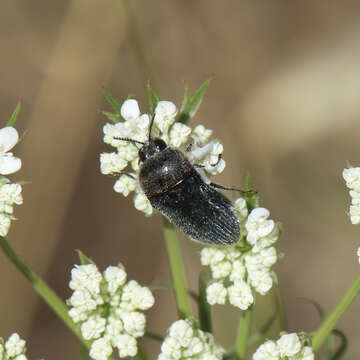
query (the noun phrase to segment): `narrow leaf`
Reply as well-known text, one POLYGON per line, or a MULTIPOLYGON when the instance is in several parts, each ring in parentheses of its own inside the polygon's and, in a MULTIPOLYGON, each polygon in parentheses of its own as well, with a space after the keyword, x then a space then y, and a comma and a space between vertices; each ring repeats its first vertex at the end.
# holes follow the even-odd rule
POLYGON ((21 109, 21 104, 19 101, 18 103, 11 116, 11 117, 7 123, 6 126, 14 126, 21 109))
POLYGON ((105 87, 102 87, 101 90, 106 99, 112 107, 115 112, 119 117, 120 120, 118 121, 124 122, 125 120, 121 115, 121 105, 119 101, 115 99, 105 87))
POLYGON ((194 94, 193 96, 189 96, 188 88, 185 86, 184 93, 184 98, 178 118, 179 122, 187 124, 195 115, 201 103, 206 90, 210 83, 212 79, 209 79, 204 82, 194 94))
POLYGON ((325 316, 325 314, 324 310, 320 304, 313 300, 308 298, 301 298, 306 301, 315 307, 316 311, 317 311, 319 316, 320 316, 321 320, 323 320, 325 316))
POLYGON ((106 112, 107 111, 102 111, 102 115, 103 113, 107 118, 115 123, 119 122, 123 122, 124 120, 122 116, 118 114, 114 113, 106 112))
POLYGON ((344 333, 341 331, 337 329, 334 329, 332 332, 333 335, 337 335, 340 339, 341 342, 338 348, 331 358, 329 359, 331 360, 335 360, 340 359, 340 358, 345 352, 347 348, 348 342, 346 337, 344 333))
POLYGON ((265 337, 267 333, 277 318, 278 313, 279 309, 279 304, 277 303, 275 311, 261 327, 258 332, 253 333, 248 339, 247 347, 251 345, 257 341, 265 337))
POLYGON ((156 108, 158 101, 159 103, 159 98, 152 89, 150 85, 150 83, 148 83, 147 86, 148 99, 150 110, 150 112, 153 114, 155 112, 155 108, 156 108))
POLYGON ((93 260, 87 257, 81 250, 77 250, 80 260, 81 264, 84 265, 91 264, 95 264, 93 260))

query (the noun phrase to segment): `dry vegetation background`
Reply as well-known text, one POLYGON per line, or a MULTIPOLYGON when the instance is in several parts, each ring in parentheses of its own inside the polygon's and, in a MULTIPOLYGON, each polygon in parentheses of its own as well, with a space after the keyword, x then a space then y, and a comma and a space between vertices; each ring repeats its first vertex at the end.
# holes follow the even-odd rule
MULTIPOLYGON (((104 85, 121 100, 131 93, 137 97, 145 111, 146 101, 145 83, 149 80, 162 99, 168 99, 180 104, 185 82, 194 90, 210 76, 215 76, 194 123, 201 123, 212 129, 225 146, 226 170, 215 181, 242 187, 246 172, 251 173, 263 205, 271 210, 272 217, 282 222, 285 230, 278 247, 286 255, 276 266, 290 331, 311 331, 319 325, 320 319, 314 307, 304 298, 313 299, 330 311, 359 269, 354 251, 360 244, 360 228, 351 225, 346 213, 350 201, 341 176, 346 159, 354 165, 360 165, 360 1, 271 0, 263 1, 208 1, 84 0, 52 1, 2 0, 0 6, 0 117, 5 124, 20 97, 23 107, 16 127, 26 134, 14 152, 23 159, 23 170, 14 177, 30 181, 24 188, 24 205, 16 209, 17 222, 13 224, 9 237, 14 246, 30 265, 50 283, 63 298, 69 297, 69 271, 77 259, 74 249, 81 249, 102 267, 122 261, 130 276, 144 284, 164 283, 170 281, 159 216, 147 218, 133 208, 131 199, 112 192, 113 179, 99 174, 99 152, 107 150, 102 141, 102 126, 106 120, 99 110, 108 109, 99 88, 104 85)), ((0 335, 6 337, 16 330, 27 340, 29 358, 63 359, 74 358, 77 350, 75 340, 4 256, 0 253, 0 335)), ((148 327, 161 334, 176 317, 172 294, 164 291, 156 293, 157 305, 149 312, 148 327)), ((339 326, 349 336, 350 346, 344 359, 359 359, 360 349, 359 300, 356 300, 339 326)), ((224 345, 231 345, 238 313, 229 307, 215 307, 217 339, 224 345)), ((190 286, 196 290, 200 246, 182 238, 182 244, 190 286)), ((255 324, 261 324, 273 303, 273 295, 259 301, 264 307, 255 314, 255 324)), ((148 340, 145 345, 153 348, 153 359, 160 345, 148 340)), ((276 336, 275 325, 268 336, 276 336)))

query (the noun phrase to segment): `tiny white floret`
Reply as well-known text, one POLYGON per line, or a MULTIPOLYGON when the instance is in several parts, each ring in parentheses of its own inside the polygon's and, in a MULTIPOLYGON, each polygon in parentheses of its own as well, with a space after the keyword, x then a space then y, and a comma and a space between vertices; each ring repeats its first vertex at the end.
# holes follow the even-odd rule
POLYGON ((227 295, 227 290, 224 286, 222 282, 214 282, 208 286, 206 290, 207 300, 210 305, 221 304, 225 304, 226 299, 227 295))
POLYGON ((15 357, 25 352, 25 347, 26 343, 25 340, 21 339, 19 335, 17 333, 13 333, 6 342, 5 345, 6 354, 10 357, 15 357))
POLYGON ((285 334, 281 336, 281 337, 277 342, 278 348, 279 346, 279 351, 281 356, 293 356, 298 354, 301 349, 302 346, 299 338, 297 334, 296 333, 293 333, 289 334, 285 334))
POLYGON ((21 168, 21 160, 18 158, 13 156, 13 154, 8 152, 10 150, 15 146, 19 139, 19 136, 17 131, 14 127, 8 126, 0 129, 0 175, 6 175, 14 173, 21 168))
POLYGON ((104 337, 94 341, 91 345, 89 355, 92 359, 97 360, 107 360, 108 358, 112 353, 112 347, 109 339, 104 337))

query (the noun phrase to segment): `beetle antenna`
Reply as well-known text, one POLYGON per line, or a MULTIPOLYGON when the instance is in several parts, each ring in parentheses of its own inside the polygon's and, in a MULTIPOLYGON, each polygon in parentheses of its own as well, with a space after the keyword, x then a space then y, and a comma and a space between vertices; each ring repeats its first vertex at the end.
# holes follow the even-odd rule
POLYGON ((154 114, 152 116, 149 129, 149 133, 148 138, 150 142, 151 139, 151 133, 155 117, 155 111, 154 114))
POLYGON ((137 144, 141 144, 144 145, 144 142, 138 141, 133 139, 125 138, 118 137, 114 137, 114 139, 119 140, 130 142, 135 144, 139 143, 137 144))

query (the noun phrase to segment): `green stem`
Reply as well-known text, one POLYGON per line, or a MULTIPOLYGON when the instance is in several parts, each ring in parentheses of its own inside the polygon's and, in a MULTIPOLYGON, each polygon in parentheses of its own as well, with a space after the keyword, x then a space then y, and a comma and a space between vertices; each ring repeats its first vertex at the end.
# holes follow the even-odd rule
POLYGON ((162 336, 149 331, 146 331, 145 336, 149 338, 157 341, 162 342, 164 341, 164 337, 162 336))
POLYGON ((319 350, 326 340, 344 313, 348 308, 356 297, 360 290, 360 272, 353 281, 348 289, 338 303, 332 311, 327 317, 322 324, 318 330, 317 330, 312 338, 312 347, 315 352, 319 351, 319 350))
POLYGON ((80 332, 68 314, 68 308, 58 295, 35 273, 31 270, 17 254, 11 246, 4 237, 0 237, 0 246, 4 253, 8 258, 15 266, 25 277, 31 284, 34 289, 39 295, 49 306, 57 315, 64 323, 75 335, 79 340, 85 347, 89 348, 90 342, 84 340, 82 337, 80 332))
POLYGON ((209 278, 208 274, 203 272, 199 274, 199 289, 198 304, 200 324, 201 329, 206 332, 212 332, 211 313, 211 308, 208 302, 207 301, 206 290, 209 278))
POLYGON ((164 234, 165 241, 167 246, 168 256, 172 277, 176 300, 178 312, 181 318, 186 318, 191 316, 191 310, 186 281, 185 275, 179 244, 175 230, 174 226, 165 218, 163 218, 164 234))
POLYGON ((138 344, 138 351, 136 357, 137 359, 142 360, 148 360, 147 354, 146 353, 140 344, 138 344))
POLYGON ((252 306, 246 310, 242 312, 240 321, 238 329, 235 347, 235 356, 237 360, 244 360, 247 348, 247 344, 250 331, 251 322, 252 314, 252 306))

